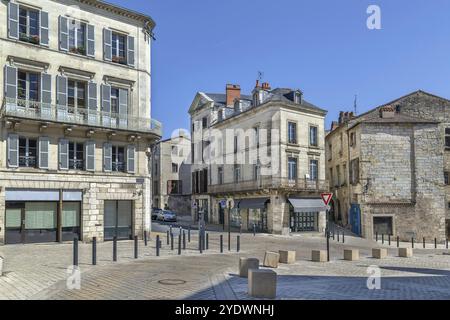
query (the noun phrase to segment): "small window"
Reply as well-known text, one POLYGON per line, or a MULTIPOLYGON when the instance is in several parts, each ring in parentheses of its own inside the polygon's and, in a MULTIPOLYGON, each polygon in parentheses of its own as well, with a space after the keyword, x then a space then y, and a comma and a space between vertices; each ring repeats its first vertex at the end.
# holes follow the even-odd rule
POLYGON ((328 160, 332 160, 332 155, 333 149, 332 144, 328 144, 328 160))
POLYGON ((294 102, 297 104, 301 104, 302 102, 302 96, 301 92, 298 92, 298 90, 295 94, 294 102))
POLYGON ((236 154, 238 151, 238 137, 236 136, 234 136, 234 153, 236 154))
POLYGON ((297 124, 293 122, 288 122, 288 143, 293 144, 297 144, 297 124))
POLYGON ((219 185, 223 184, 223 167, 218 167, 218 183, 219 185))
POLYGON ((172 146, 171 149, 172 155, 178 155, 178 147, 176 146, 172 146))
POLYGON ((356 145, 356 135, 353 131, 350 135, 350 145, 351 147, 355 147, 356 145))
POLYGON ((125 147, 117 146, 112 146, 112 171, 119 172, 125 172, 126 170, 125 151, 125 147))
POLYGON ((167 194, 170 195, 177 194, 181 194, 182 192, 182 182, 177 180, 167 181, 167 194))
POLYGON ((159 195, 159 181, 154 181, 153 190, 154 195, 159 195))
POLYGON ((83 55, 87 55, 86 44, 87 40, 86 33, 86 24, 75 20, 69 20, 69 52, 78 54, 83 55))
POLYGON ((448 209, 450 209, 450 202, 448 202, 448 209))
POLYGON ((450 148, 450 128, 445 128, 445 146, 446 148, 450 148))
POLYGON ((350 183, 354 185, 358 183, 359 183, 359 158, 357 158, 350 161, 350 183))
POLYGON ((172 163, 172 173, 178 173, 178 164, 174 163, 172 163))
POLYGON ((315 126, 310 126, 309 133, 309 140, 310 146, 318 147, 318 128, 315 126))
POLYGON ((121 64, 127 64, 126 51, 126 37, 127 36, 116 33, 112 33, 112 62, 113 62, 121 64))
POLYGON ((82 143, 70 142, 69 143, 69 169, 76 170, 84 170, 84 146, 82 143))
POLYGON ((208 124, 207 117, 203 117, 202 120, 202 128, 205 129, 206 129, 208 124))

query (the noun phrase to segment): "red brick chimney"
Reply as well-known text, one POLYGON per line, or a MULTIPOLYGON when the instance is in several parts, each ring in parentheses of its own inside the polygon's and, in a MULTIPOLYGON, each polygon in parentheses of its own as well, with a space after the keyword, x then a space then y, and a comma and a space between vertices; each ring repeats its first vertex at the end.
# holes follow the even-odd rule
POLYGON ((263 84, 262 82, 262 89, 265 90, 271 90, 270 84, 268 82, 264 82, 263 84))
POLYGON ((226 102, 227 106, 234 105, 234 101, 237 99, 240 99, 241 95, 241 89, 239 85, 229 84, 227 84, 226 87, 226 102))

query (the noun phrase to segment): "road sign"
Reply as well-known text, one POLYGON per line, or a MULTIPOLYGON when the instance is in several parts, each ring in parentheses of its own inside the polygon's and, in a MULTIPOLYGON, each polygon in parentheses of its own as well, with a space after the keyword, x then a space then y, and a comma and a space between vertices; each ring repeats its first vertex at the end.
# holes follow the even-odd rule
POLYGON ((332 198, 333 194, 331 193, 323 193, 322 195, 321 193, 321 197, 326 207, 327 206, 328 206, 332 198))

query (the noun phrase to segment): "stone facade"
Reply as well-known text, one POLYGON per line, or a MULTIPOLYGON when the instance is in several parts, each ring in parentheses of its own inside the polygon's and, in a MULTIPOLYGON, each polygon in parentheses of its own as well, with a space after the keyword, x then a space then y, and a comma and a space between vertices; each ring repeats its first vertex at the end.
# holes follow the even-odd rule
MULTIPOLYGON (((0 60, 5 72, 0 72, 0 87, 10 89, 0 90, 1 109, 0 114, 0 243, 5 243, 6 223, 5 213, 10 190, 18 192, 9 203, 36 201, 58 201, 45 199, 26 199, 31 192, 50 191, 63 193, 74 190, 83 195, 80 204, 79 238, 84 241, 90 241, 94 237, 103 242, 105 235, 105 200, 125 200, 132 203, 132 230, 130 236, 136 235, 142 237, 144 230, 150 230, 151 192, 150 148, 161 136, 161 126, 151 118, 151 43, 154 24, 152 19, 139 13, 96 1, 62 1, 40 0, 36 1, 2 1, 0 5, 0 60), (16 39, 12 33, 13 27, 8 28, 8 19, 13 19, 15 10, 26 10, 27 14, 38 13, 40 33, 37 42, 30 43, 31 36, 23 33, 16 39), (80 47, 63 50, 62 39, 61 19, 76 21, 75 25, 83 24, 86 35, 84 42, 80 47), (125 39, 126 56, 122 57, 120 52, 115 55, 113 43, 109 59, 104 36, 109 32, 125 39), (33 97, 31 90, 32 75, 37 75, 39 92, 33 97), (43 42, 45 30, 48 30, 48 43, 43 42), (17 150, 13 147, 13 136, 17 137, 17 150), (117 98, 113 94, 113 89, 121 94, 117 98), (20 90, 25 91, 27 96, 20 97, 20 90), (33 140, 37 143, 36 150, 32 150, 33 140), (78 84, 71 92, 71 82, 78 84), (17 164, 10 156, 17 155, 17 164), (84 157, 76 159, 75 153, 84 157), (22 89, 20 81, 26 83, 22 89), (19 73, 25 75, 24 81, 19 73)), ((60 196, 57 215, 54 219, 61 222, 62 201, 60 196)), ((67 38, 73 37, 72 33, 68 30, 67 38)))
MULTIPOLYGON (((344 147, 344 156, 342 160, 348 169, 345 173, 350 180, 351 160, 358 159, 357 177, 353 182, 340 187, 335 186, 334 191, 335 197, 334 201, 347 208, 358 206, 361 213, 361 235, 368 238, 375 237, 375 233, 390 233, 394 236, 398 236, 403 240, 410 241, 412 237, 419 239, 424 237, 430 241, 435 238, 442 242, 448 235, 446 228, 448 191, 444 181, 444 171, 448 170, 446 165, 445 130, 450 104, 447 100, 422 92, 418 91, 370 111, 356 118, 351 118, 341 122, 326 138, 329 152, 329 145, 335 145, 341 133, 348 143, 344 147)), ((354 230, 358 230, 352 223, 349 211, 345 211, 341 222, 354 230)), ((335 159, 328 161, 327 170, 330 175, 337 164, 335 159)))

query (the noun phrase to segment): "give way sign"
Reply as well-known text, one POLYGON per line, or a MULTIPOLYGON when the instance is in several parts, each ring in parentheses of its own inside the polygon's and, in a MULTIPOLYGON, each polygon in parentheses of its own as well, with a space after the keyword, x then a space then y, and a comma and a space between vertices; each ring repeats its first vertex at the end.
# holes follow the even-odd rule
POLYGON ((321 197, 326 207, 327 206, 328 206, 332 198, 333 194, 331 193, 323 193, 322 192, 321 197))

